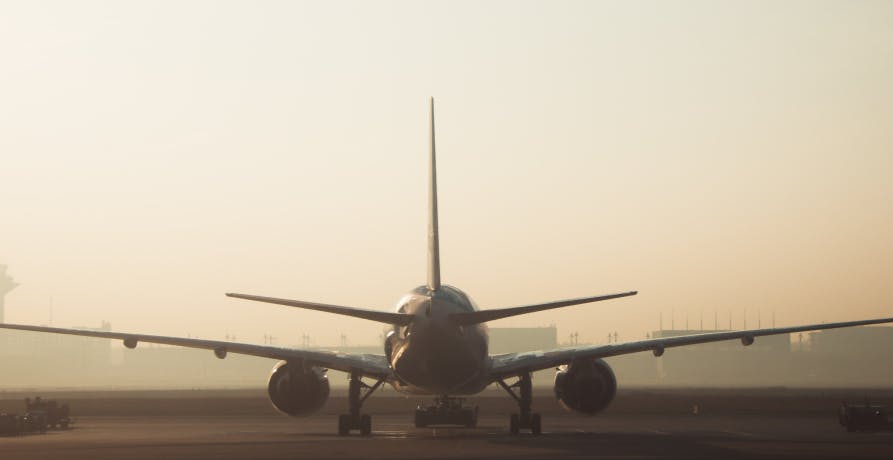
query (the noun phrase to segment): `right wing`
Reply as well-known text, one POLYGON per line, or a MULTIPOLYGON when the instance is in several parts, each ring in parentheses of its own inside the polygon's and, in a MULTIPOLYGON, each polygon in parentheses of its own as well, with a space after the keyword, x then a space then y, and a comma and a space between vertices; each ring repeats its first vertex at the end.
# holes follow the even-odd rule
POLYGON ((541 351, 501 354, 492 357, 491 374, 494 378, 503 378, 526 372, 540 370, 567 364, 577 359, 595 359, 646 351, 652 351, 658 356, 662 355, 667 348, 737 339, 741 339, 746 346, 754 342, 755 337, 780 334, 878 324, 893 322, 893 318, 807 325, 792 327, 716 332, 664 338, 658 338, 615 344, 578 347, 541 351))
POLYGON ((392 374, 386 358, 382 355, 364 354, 350 354, 327 351, 307 350, 210 340, 138 334, 70 329, 39 326, 8 324, 0 324, 0 329, 6 329, 61 334, 121 340, 131 349, 139 342, 144 342, 212 350, 219 357, 233 353, 282 360, 299 362, 346 372, 358 371, 365 375, 386 378, 392 374))

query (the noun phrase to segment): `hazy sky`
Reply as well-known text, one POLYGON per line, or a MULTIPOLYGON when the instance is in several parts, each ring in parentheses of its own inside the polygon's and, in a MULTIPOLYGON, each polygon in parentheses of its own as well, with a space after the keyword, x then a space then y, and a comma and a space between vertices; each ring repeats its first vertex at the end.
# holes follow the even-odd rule
POLYGON ((491 327, 558 324, 560 339, 577 330, 581 340, 601 341, 610 331, 632 340, 675 318, 676 326, 712 325, 715 310, 726 327, 730 311, 739 329, 746 309, 750 327, 776 316, 778 325, 893 316, 893 2, 844 1, 526 2, 73 2, 1 1, 0 12, 0 258, 21 286, 7 297, 7 322, 48 324, 72 326, 110 321, 115 330, 260 341, 266 332, 291 345, 308 332, 317 344, 335 344, 344 332, 352 344, 375 342, 383 327, 376 323, 225 298, 224 292, 242 292, 389 310, 402 293, 425 281, 427 97, 437 98, 442 279, 468 292, 483 309, 637 289, 640 296, 492 322, 491 327))

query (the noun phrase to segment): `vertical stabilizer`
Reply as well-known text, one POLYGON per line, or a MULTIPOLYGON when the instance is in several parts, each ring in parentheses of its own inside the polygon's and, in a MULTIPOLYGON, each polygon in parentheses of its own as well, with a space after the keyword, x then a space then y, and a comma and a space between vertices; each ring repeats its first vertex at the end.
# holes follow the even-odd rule
POLYGON ((437 192, 436 179, 435 130, 434 107, 434 100, 432 96, 430 99, 430 147, 429 170, 429 201, 428 236, 428 263, 427 286, 430 290, 438 290, 441 284, 440 277, 439 241, 438 230, 437 192))

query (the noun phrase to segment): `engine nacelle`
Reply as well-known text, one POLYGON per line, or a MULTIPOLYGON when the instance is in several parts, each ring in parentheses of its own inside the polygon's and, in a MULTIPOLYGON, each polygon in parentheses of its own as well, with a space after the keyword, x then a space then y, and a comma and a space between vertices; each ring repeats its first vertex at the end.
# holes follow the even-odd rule
POLYGON ((268 385, 268 393, 273 406, 281 412, 291 416, 298 416, 309 415, 319 410, 329 397, 330 388, 325 369, 314 367, 305 370, 302 366, 291 364, 285 361, 280 361, 272 370, 268 385))
POLYGON ((565 369, 560 370, 556 375, 554 388, 555 394, 561 404, 567 409, 590 415, 594 414, 606 408, 615 397, 617 384, 615 376, 609 365, 603 360, 580 359, 573 362, 565 369))

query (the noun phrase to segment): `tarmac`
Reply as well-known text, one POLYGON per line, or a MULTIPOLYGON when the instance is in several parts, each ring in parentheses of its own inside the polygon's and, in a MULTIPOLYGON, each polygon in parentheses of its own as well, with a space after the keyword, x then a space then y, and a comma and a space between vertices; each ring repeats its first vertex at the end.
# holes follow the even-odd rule
POLYGON ((544 433, 539 436, 528 435, 510 436, 503 417, 481 417, 478 429, 417 429, 412 427, 408 416, 374 416, 373 435, 341 437, 334 434, 336 422, 332 417, 312 417, 303 419, 257 416, 179 417, 81 417, 72 429, 44 434, 0 438, 0 452, 4 459, 147 459, 170 458, 207 459, 289 459, 298 458, 341 459, 485 458, 489 459, 596 458, 893 458, 893 432, 848 433, 829 418, 784 418, 717 416, 683 418, 672 416, 625 416, 609 418, 555 417, 544 421, 544 433))
MULTIPOLYGON (((552 410, 543 411, 543 435, 508 435, 508 417, 499 410, 481 413, 478 429, 419 429, 412 427, 412 413, 374 413, 372 436, 336 436, 337 417, 327 412, 306 418, 291 418, 273 413, 233 415, 178 415, 167 410, 168 415, 78 415, 70 430, 0 438, 0 457, 4 459, 147 459, 170 458, 203 459, 290 459, 299 458, 344 459, 485 458, 490 459, 593 458, 893 458, 893 431, 849 433, 838 425, 833 408, 821 416, 798 410, 803 415, 778 413, 777 407, 771 416, 754 413, 648 413, 616 410, 592 417, 552 410)), ((380 398, 382 406, 403 401, 400 397, 380 398)), ((227 398, 216 399, 224 409, 227 398)))

